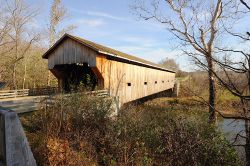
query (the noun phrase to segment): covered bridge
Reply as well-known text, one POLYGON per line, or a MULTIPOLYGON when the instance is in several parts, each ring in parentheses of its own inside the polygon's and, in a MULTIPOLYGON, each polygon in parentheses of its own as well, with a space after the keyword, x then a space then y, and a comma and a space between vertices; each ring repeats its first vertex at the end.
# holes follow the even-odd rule
POLYGON ((59 87, 66 91, 68 91, 82 83, 90 85, 93 91, 97 86, 102 89, 106 89, 110 91, 110 96, 115 96, 119 98, 119 103, 122 104, 142 98, 151 95, 173 88, 175 79, 175 72, 167 69, 159 65, 142 59, 101 45, 78 37, 66 34, 61 38, 43 55, 43 58, 48 59, 48 68, 56 77, 59 83, 59 87))

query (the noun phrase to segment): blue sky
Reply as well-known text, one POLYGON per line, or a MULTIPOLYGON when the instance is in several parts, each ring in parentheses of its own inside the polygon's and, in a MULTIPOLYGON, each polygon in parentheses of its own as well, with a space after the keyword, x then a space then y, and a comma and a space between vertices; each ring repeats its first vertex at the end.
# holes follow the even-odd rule
MULTIPOLYGON (((133 55, 156 63, 166 57, 175 59, 180 65, 183 70, 191 70, 192 66, 186 57, 180 56, 180 51, 174 49, 173 40, 168 31, 162 26, 158 24, 141 20, 131 12, 130 6, 133 2, 133 0, 124 0, 120 1, 114 0, 107 0, 103 1, 99 0, 70 0, 72 1, 62 0, 63 3, 68 11, 68 18, 64 21, 63 26, 71 25, 75 25, 78 27, 71 33, 78 36, 116 49, 133 55)), ((40 1, 28 0, 28 3, 40 9, 39 17, 34 23, 38 27, 44 27, 48 26, 49 18, 49 10, 53 0, 42 0, 40 1)))
MULTIPOLYGON (((195 68, 187 56, 181 55, 181 51, 177 49, 175 41, 172 35, 161 25, 154 22, 141 20, 134 14, 130 8, 130 5, 133 4, 133 0, 67 0, 62 0, 63 4, 67 8, 69 17, 63 22, 62 26, 75 25, 78 27, 71 33, 78 36, 124 52, 156 63, 167 57, 175 59, 180 66, 182 70, 189 71, 193 70, 195 68)), ((27 0, 29 4, 39 9, 40 13, 38 18, 34 22, 34 26, 42 28, 48 27, 49 19, 49 11, 53 0, 27 0)), ((222 39, 221 43, 232 43, 231 41, 222 39)), ((247 27, 243 24, 239 24, 239 26, 247 27)))

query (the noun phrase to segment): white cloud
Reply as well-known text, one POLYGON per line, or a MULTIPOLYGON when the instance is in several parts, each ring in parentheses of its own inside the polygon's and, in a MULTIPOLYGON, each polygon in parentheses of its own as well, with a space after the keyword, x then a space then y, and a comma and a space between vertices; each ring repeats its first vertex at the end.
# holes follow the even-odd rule
POLYGON ((148 38, 144 37, 132 36, 123 36, 125 37, 120 37, 120 39, 126 42, 137 45, 139 44, 141 46, 146 47, 150 47, 154 46, 157 42, 153 39, 148 38))
POLYGON ((126 18, 116 16, 109 13, 98 11, 83 11, 78 9, 72 8, 70 8, 71 11, 81 14, 92 16, 103 18, 113 19, 114 20, 118 20, 122 21, 126 19, 126 18))
POLYGON ((116 20, 120 20, 120 21, 125 19, 122 17, 118 17, 108 13, 96 11, 88 11, 85 13, 91 16, 95 16, 105 18, 116 20))
POLYGON ((103 25, 104 25, 104 21, 99 19, 80 19, 75 22, 79 25, 87 26, 85 25, 92 27, 99 27, 103 25))
POLYGON ((181 53, 180 51, 169 51, 162 48, 158 48, 156 49, 148 49, 147 51, 143 52, 143 57, 144 57, 149 60, 155 62, 159 62, 160 60, 165 58, 178 59, 178 58, 181 53))

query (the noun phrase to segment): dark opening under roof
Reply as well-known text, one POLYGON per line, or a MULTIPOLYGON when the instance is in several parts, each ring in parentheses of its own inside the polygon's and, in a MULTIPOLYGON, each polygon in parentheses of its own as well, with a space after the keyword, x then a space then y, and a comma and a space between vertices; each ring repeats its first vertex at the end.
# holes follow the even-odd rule
POLYGON ((168 69, 158 64, 153 63, 149 61, 139 58, 135 56, 130 55, 119 51, 102 45, 89 41, 85 39, 68 34, 65 34, 42 56, 44 59, 48 59, 49 54, 61 43, 64 39, 69 38, 78 42, 92 49, 101 54, 107 55, 113 57, 118 58, 136 63, 162 70, 171 72, 175 73, 175 71, 168 69))

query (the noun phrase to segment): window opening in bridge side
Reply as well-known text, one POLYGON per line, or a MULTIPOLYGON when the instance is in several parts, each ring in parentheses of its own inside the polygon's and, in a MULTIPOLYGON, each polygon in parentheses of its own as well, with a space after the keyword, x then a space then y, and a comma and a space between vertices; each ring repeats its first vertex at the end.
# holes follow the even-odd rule
POLYGON ((127 83, 128 86, 131 86, 131 83, 127 83))
POLYGON ((155 84, 157 84, 157 81, 155 81, 155 84))
POLYGON ((164 83, 164 81, 161 82, 164 83))
POLYGON ((144 82, 144 85, 147 85, 147 82, 144 82))

